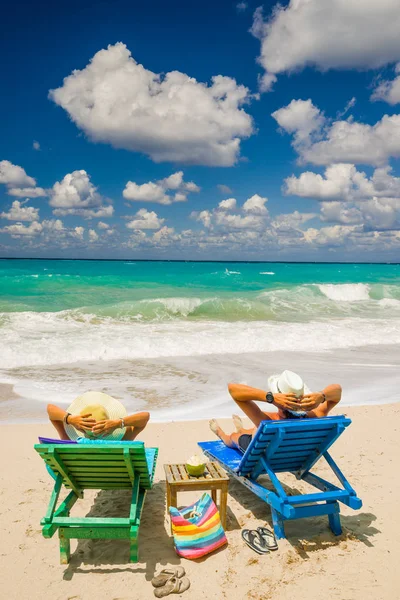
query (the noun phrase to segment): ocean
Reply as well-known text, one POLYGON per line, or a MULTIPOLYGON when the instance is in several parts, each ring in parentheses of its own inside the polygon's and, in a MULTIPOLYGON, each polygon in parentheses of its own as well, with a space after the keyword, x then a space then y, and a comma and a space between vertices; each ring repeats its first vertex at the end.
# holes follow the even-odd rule
POLYGON ((349 357, 338 370, 336 379, 340 378, 344 366, 386 365, 398 368, 396 357, 400 342, 400 264, 268 263, 44 260, 2 259, 0 265, 0 382, 13 385, 15 399, 4 398, 0 405, 0 419, 11 421, 43 419, 46 401, 65 405, 86 389, 98 389, 122 399, 130 410, 147 409, 159 420, 227 416, 231 407, 225 388, 228 378, 265 387, 271 369, 296 367, 310 370, 304 376, 315 376, 310 366, 324 359, 331 370, 339 357, 349 357))

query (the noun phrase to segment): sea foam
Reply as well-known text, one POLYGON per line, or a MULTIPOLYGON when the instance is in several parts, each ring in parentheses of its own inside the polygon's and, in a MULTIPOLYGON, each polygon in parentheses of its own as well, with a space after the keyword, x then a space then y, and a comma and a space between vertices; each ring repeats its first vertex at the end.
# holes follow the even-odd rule
POLYGON ((370 285, 363 283, 355 283, 351 284, 318 284, 318 288, 325 296, 334 301, 347 302, 355 302, 369 299, 370 285))
POLYGON ((2 335, 0 339, 0 354, 2 358, 2 369, 40 365, 51 365, 91 361, 204 355, 211 354, 237 354, 251 352, 265 352, 300 349, 315 352, 336 348, 344 348, 374 344, 395 344, 400 342, 400 318, 362 319, 357 318, 335 319, 322 323, 318 321, 296 322, 260 321, 230 323, 226 322, 174 320, 163 322, 135 322, 119 320, 108 317, 100 319, 95 315, 88 315, 80 320, 70 310, 60 313, 15 313, 2 320, 2 335))

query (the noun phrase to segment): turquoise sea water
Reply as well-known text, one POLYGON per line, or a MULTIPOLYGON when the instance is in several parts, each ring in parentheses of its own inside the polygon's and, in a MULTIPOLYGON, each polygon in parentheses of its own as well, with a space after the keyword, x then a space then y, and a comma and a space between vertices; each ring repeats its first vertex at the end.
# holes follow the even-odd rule
POLYGON ((223 320, 301 320, 353 315, 386 316, 379 308, 391 309, 396 315, 400 304, 400 265, 267 263, 151 262, 117 261, 0 260, 0 312, 5 314, 24 311, 39 312, 73 311, 76 318, 81 314, 139 321, 178 318, 192 320, 210 319, 223 320))
POLYGON ((397 346, 400 342, 400 265, 378 264, 328 264, 104 261, 15 260, 0 260, 0 381, 14 383, 19 394, 42 400, 56 397, 66 402, 83 389, 97 388, 125 397, 135 394, 159 407, 165 400, 164 391, 185 397, 200 391, 193 383, 210 381, 210 370, 199 375, 198 366, 207 362, 206 356, 213 356, 212 365, 223 365, 213 375, 215 382, 221 379, 221 369, 228 374, 231 364, 244 364, 244 356, 250 353, 303 352, 315 353, 383 345, 397 346), (154 371, 154 361, 158 361, 159 371, 154 371))

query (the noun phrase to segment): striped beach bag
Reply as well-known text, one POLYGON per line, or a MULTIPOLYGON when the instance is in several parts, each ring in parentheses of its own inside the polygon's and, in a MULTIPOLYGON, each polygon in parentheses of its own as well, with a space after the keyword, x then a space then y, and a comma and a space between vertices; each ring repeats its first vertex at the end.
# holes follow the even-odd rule
POLYGON ((181 510, 173 507, 169 507, 173 533, 175 548, 178 555, 188 559, 196 559, 212 552, 227 543, 225 533, 222 527, 218 510, 215 504, 209 494, 204 493, 199 501, 188 507, 181 510))

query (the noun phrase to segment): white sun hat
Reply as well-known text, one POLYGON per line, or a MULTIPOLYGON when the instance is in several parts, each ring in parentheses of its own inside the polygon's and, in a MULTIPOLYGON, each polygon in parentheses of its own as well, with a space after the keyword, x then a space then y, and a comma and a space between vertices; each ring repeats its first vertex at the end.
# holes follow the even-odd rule
MULTIPOLYGON (((278 393, 287 394, 292 393, 299 397, 311 393, 311 391, 298 374, 288 370, 284 370, 281 374, 276 374, 269 377, 268 382, 269 388, 272 393, 278 393)), ((291 412, 296 412, 296 414, 307 414, 303 411, 299 410, 300 411, 288 411, 291 412)))
MULTIPOLYGON (((83 409, 88 408, 103 407, 109 419, 117 419, 124 418, 127 414, 126 409, 120 401, 108 395, 101 392, 92 391, 88 391, 75 399, 66 411, 74 416, 81 414, 83 409)), ((70 424, 64 424, 65 431, 70 439, 74 441, 85 435, 70 424)), ((122 439, 127 428, 118 428, 106 436, 102 436, 101 439, 106 439, 112 441, 117 441, 122 439)), ((91 438, 96 440, 96 435, 91 438)))

